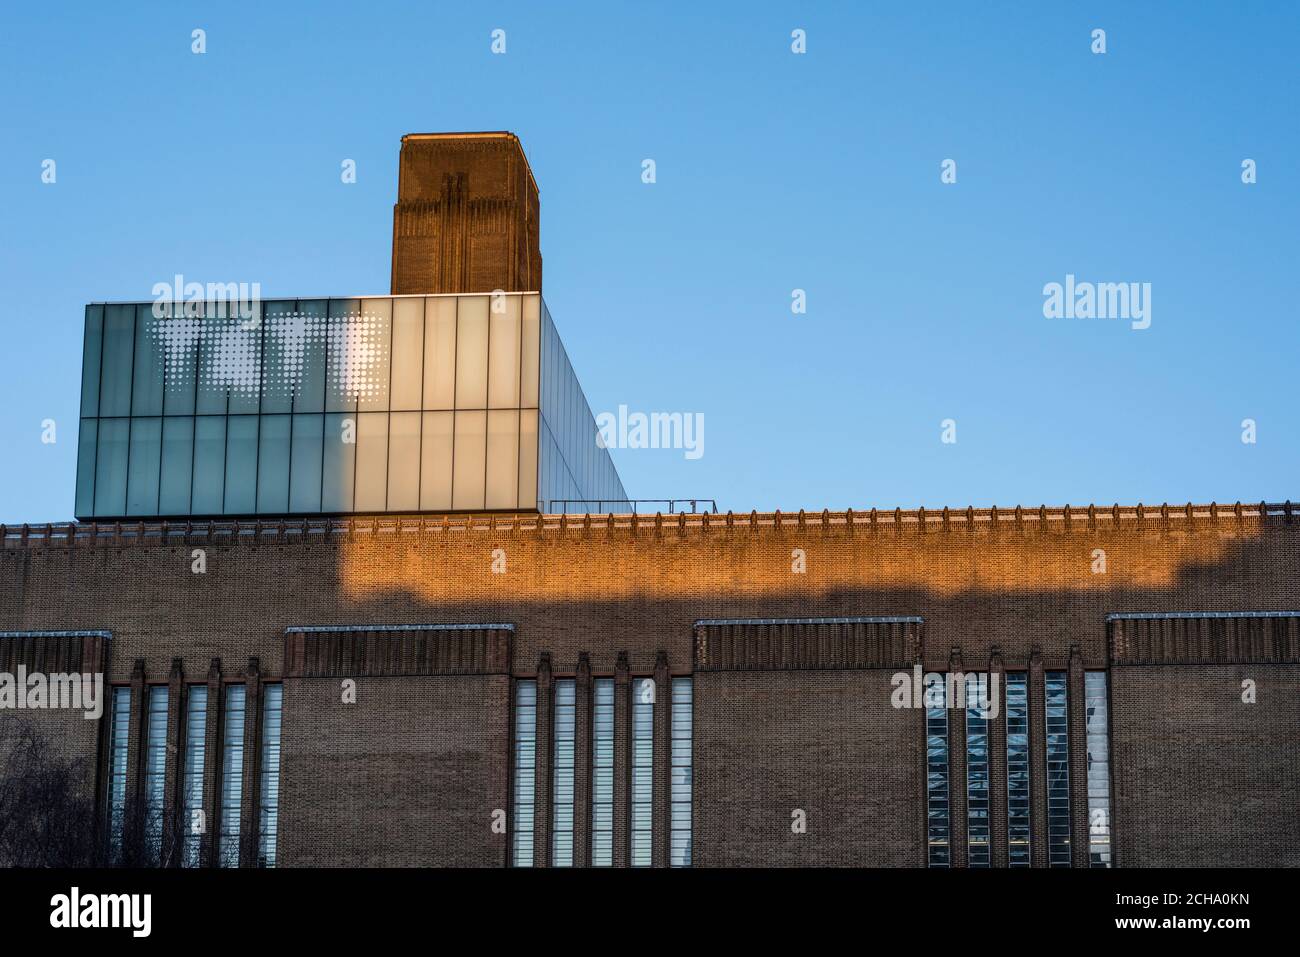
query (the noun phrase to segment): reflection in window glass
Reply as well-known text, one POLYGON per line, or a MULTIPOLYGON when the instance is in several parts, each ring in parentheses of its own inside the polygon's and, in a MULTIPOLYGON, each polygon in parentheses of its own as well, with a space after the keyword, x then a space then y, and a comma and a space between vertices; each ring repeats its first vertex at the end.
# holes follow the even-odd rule
POLYGON ((159 506, 159 514, 167 516, 182 516, 190 511, 191 482, 194 452, 193 441, 194 419, 188 416, 165 417, 162 427, 162 452, 159 506))
POLYGON ((138 416, 157 416, 163 413, 163 380, 164 358, 163 343, 159 341, 159 327, 161 320, 154 317, 151 304, 141 304, 136 307, 136 325, 134 337, 134 358, 132 376, 133 395, 132 414, 138 416))
POLYGON ((198 416, 195 420, 195 437, 192 503, 193 512, 197 515, 220 515, 223 510, 226 438, 226 418, 217 416, 198 416))
POLYGON ((940 681, 926 687, 927 793, 928 866, 933 867, 949 867, 951 863, 950 848, 950 820, 948 718, 945 685, 940 681))
POLYGON ((297 311, 295 301, 263 302, 263 320, 266 326, 264 338, 264 362, 261 404, 261 413, 288 413, 293 410, 294 398, 302 373, 302 359, 305 348, 308 323, 297 311))
POLYGON ((1071 867, 1071 838, 1068 757, 1068 714, 1067 673, 1058 671, 1045 673, 1046 708, 1047 808, 1049 867, 1071 867))
POLYGON ((552 866, 567 867, 573 865, 574 849, 575 736, 576 726, 576 682, 572 679, 562 679, 555 682, 553 745, 552 866))
POLYGON ((326 300, 306 300, 297 302, 297 317, 301 324, 302 350, 302 367, 294 397, 293 408, 294 413, 319 413, 324 411, 324 399, 327 370, 327 326, 328 304, 326 300))
POLYGON ((185 867, 197 867, 200 863, 201 842, 206 831, 203 792, 206 751, 206 728, 208 689, 203 685, 193 685, 188 688, 181 801, 183 815, 181 820, 182 844, 181 864, 185 867))
POLYGON ((631 865, 635 867, 649 867, 652 863, 653 740, 653 728, 655 697, 655 685, 652 679, 644 678, 634 681, 632 707, 632 770, 631 793, 631 865))
POLYGON ((264 514, 284 513, 288 505, 288 492, 290 465, 290 415, 262 415, 260 422, 259 447, 257 462, 258 477, 257 500, 257 511, 264 514))
POLYGON ((76 483, 75 514, 77 518, 90 517, 94 511, 94 481, 98 426, 98 420, 91 418, 82 418, 79 423, 76 483))
POLYGON ((670 809, 670 867, 689 867, 692 862, 693 709, 693 692, 692 679, 688 677, 672 678, 670 809))
POLYGON ((1027 674, 1023 672, 1011 672, 1006 675, 1006 731, 1008 810, 1008 863, 1010 867, 1029 867, 1031 863, 1031 820, 1030 765, 1027 674))
POLYGON ((85 311, 85 328, 83 345, 82 372, 81 417, 96 417, 99 413, 100 370, 102 351, 104 317, 104 307, 100 305, 87 305, 85 311))
POLYGON ((102 517, 119 517, 125 515, 127 475, 129 418, 115 419, 101 419, 99 423, 97 461, 95 487, 95 514, 102 517))
POLYGON ((593 697, 592 804, 592 866, 613 866, 614 742, 614 682, 612 678, 599 678, 594 681, 593 697))
POLYGON ((361 318, 361 302, 354 299, 331 299, 328 304, 329 316, 327 323, 328 353, 325 400, 325 412, 355 412, 357 408, 357 397, 360 392, 365 373, 363 365, 364 337, 361 318))
POLYGON ((131 411, 131 391, 132 361, 134 349, 135 307, 128 304, 110 304, 105 307, 101 371, 100 416, 129 416, 131 411))
POLYGON ((258 438, 259 417, 249 415, 231 416, 227 419, 224 512, 228 514, 250 514, 256 511, 256 497, 258 438))
POLYGON ((162 845, 166 757, 167 753, 168 687, 164 685, 153 685, 148 687, 147 701, 146 746, 143 774, 144 802, 144 836, 150 860, 155 864, 160 860, 162 845))
POLYGON ((518 680, 516 685, 513 774, 514 778, 513 811, 511 842, 511 861, 514 866, 529 867, 533 865, 536 753, 536 680, 518 680))
POLYGON ((965 681, 966 709, 967 816, 968 832, 968 867, 982 868, 991 867, 989 801, 989 714, 983 705, 990 700, 988 674, 968 674, 965 681))
POLYGON ((1103 671, 1090 671, 1085 674, 1088 810, 1089 814, 1089 860, 1092 867, 1111 867, 1110 788, 1107 673, 1103 671))
POLYGON ((258 865, 262 867, 276 867, 277 853, 281 734, 283 702, 283 686, 277 683, 264 686, 259 803, 259 842, 258 865))
POLYGON ((241 809, 244 761, 244 734, 246 686, 232 684, 225 687, 225 709, 224 713, 220 797, 219 867, 239 867, 240 848, 241 809))
POLYGON ((163 411, 165 415, 192 415, 195 411, 199 350, 202 323, 200 318, 186 315, 182 309, 172 314, 169 305, 168 312, 159 322, 156 333, 164 362, 164 384, 163 411))
POLYGON ((161 418, 137 418, 131 420, 130 437, 130 454, 128 480, 127 515, 156 515, 158 510, 162 422, 161 418))
POLYGON ((291 483, 289 508, 291 512, 315 512, 320 510, 321 504, 323 437, 324 416, 317 414, 300 414, 293 416, 292 429, 292 452, 290 470, 291 483))

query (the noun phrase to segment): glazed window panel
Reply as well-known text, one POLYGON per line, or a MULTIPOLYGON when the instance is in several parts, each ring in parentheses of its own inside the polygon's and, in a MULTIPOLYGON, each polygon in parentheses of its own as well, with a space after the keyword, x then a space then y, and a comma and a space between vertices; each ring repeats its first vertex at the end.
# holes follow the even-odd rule
POLYGON ((1085 674, 1087 769, 1087 781, 1089 828, 1089 862, 1091 867, 1105 868, 1112 866, 1110 807, 1110 760, 1108 706, 1108 674, 1103 671, 1090 671, 1085 674))
POLYGON ((161 466, 162 419, 158 417, 131 419, 128 476, 128 491, 125 515, 152 516, 158 514, 160 470, 161 466))
POLYGON ((167 516, 183 516, 189 512, 191 503, 191 488, 194 458, 194 435, 195 419, 190 416, 165 417, 162 426, 162 454, 159 499, 159 514, 167 516))
POLYGON ((572 679, 560 679, 555 682, 554 695, 552 777, 552 866, 567 867, 574 865, 574 827, 576 716, 576 682, 572 679))
POLYGON ((1071 867, 1071 835, 1068 758, 1068 707, 1067 672, 1056 671, 1045 674, 1047 791, 1048 857, 1050 867, 1071 867))
POLYGON ((143 780, 144 796, 144 834, 147 850, 151 861, 156 864, 160 860, 162 845, 167 743, 169 687, 154 684, 148 688, 147 700, 146 745, 143 780))
POLYGON ((537 686, 535 680, 518 680, 516 684, 513 750, 513 815, 511 823, 511 864, 518 867, 532 867, 534 859, 535 789, 536 781, 537 686))
POLYGON ((115 858, 121 853, 125 816, 129 752, 130 728, 131 691, 129 687, 118 686, 112 689, 112 712, 109 734, 109 767, 107 789, 108 812, 107 817, 110 856, 115 858))
POLYGON ((276 683, 264 685, 261 736, 261 759, 259 796, 258 867, 275 867, 277 862, 279 794, 283 705, 283 685, 276 683))
POLYGON ((424 313, 425 299, 421 296, 393 299, 390 408, 395 411, 417 411, 421 409, 423 374, 424 333, 425 318, 424 313))
POLYGON ((615 690, 613 678, 599 678, 594 681, 593 694, 592 800, 592 856, 592 866, 612 866, 613 860, 614 746, 614 730, 615 690))
POLYGON ((93 418, 99 416, 100 370, 104 330, 104 305, 91 305, 85 307, 85 325, 83 343, 81 407, 81 417, 93 418))
POLYGON ((489 321, 489 300, 487 296, 459 297, 458 304, 455 373, 455 407, 459 410, 487 409, 489 321))
POLYGON ((182 819, 180 823, 182 836, 181 865, 185 867, 198 867, 201 861, 201 846, 207 830, 206 811, 204 807, 204 775, 206 763, 206 732, 208 697, 208 688, 203 685, 193 685, 188 688, 185 718, 184 757, 181 788, 182 819))
POLYGON ((1009 672, 1006 676, 1006 733, 1008 812, 1008 867, 1029 867, 1031 863, 1031 820, 1030 759, 1027 672, 1009 672))
POLYGON ((491 296, 490 304, 488 363, 488 407, 492 409, 515 409, 519 408, 520 388, 520 296, 491 296))
POLYGON ((632 867, 648 867, 652 865, 653 747, 653 726, 656 688, 653 679, 643 678, 632 682, 632 732, 630 818, 630 859, 632 867))
POLYGON ((968 866, 972 868, 991 867, 990 793, 989 784, 989 725, 991 708, 987 707, 989 700, 989 676, 983 673, 965 675, 966 717, 967 827, 967 844, 968 866))
POLYGON ((163 412, 165 352, 162 339, 163 323, 171 323, 170 319, 154 317, 152 304, 139 304, 136 308, 136 324, 134 336, 134 351, 132 375, 132 414, 136 416, 160 416, 163 412))
POLYGON ((228 685, 225 689, 225 705, 223 719, 222 754, 220 789, 220 826, 218 846, 218 862, 220 867, 238 867, 240 862, 241 819, 244 767, 244 740, 246 689, 245 685, 228 685))
POLYGON ((950 839, 949 749, 948 735, 949 727, 945 684, 939 682, 925 689, 926 702, 927 842, 927 862, 930 867, 945 868, 951 866, 950 839))
POLYGON ((689 867, 692 863, 693 844, 692 837, 693 810, 692 801, 693 773, 693 683, 690 677, 672 678, 671 742, 670 749, 670 835, 669 864, 674 867, 689 867))

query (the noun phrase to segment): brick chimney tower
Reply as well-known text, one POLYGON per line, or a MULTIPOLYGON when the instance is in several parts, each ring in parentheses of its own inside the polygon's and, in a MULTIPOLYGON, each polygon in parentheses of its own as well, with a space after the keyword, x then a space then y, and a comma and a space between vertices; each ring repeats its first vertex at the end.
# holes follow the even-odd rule
POLYGON ((489 293, 496 290, 540 292, 542 266, 539 242, 539 200, 537 187, 519 139, 510 132, 410 134, 403 136, 400 155, 398 200, 394 208, 393 252, 391 290, 392 294, 489 293))

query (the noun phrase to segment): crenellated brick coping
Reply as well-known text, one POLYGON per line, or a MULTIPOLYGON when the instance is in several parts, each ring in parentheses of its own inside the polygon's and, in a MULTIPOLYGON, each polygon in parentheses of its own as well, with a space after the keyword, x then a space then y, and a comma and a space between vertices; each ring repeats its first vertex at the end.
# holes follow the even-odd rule
POLYGON ((1063 529, 1154 522, 1281 520, 1290 525, 1300 508, 1289 501, 1282 503, 1183 505, 1090 506, 940 509, 797 512, 638 514, 463 514, 285 519, 238 520, 103 522, 0 525, 0 541, 6 549, 31 546, 134 545, 204 542, 218 544, 336 540, 364 537, 443 534, 457 532, 564 532, 624 529, 644 532, 776 528, 845 528, 870 530, 911 526, 920 532, 988 524, 1012 528, 1059 523, 1063 529))

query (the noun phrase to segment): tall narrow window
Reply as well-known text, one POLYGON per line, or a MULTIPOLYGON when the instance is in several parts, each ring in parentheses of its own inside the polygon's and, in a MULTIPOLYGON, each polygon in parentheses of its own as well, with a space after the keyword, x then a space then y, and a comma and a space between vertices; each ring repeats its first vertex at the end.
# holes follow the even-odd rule
POLYGON ((1111 867, 1110 787, 1107 676, 1105 671, 1088 671, 1085 675, 1088 808, 1089 816, 1089 860, 1092 867, 1111 867))
POLYGON ((148 701, 144 774, 144 837, 149 860, 156 864, 161 859, 167 746, 168 704, 168 687, 164 685, 153 685, 148 687, 148 701))
POLYGON ((1027 676, 1025 672, 1011 672, 1006 675, 1006 724, 1008 819, 1008 866, 1013 867, 1030 867, 1031 827, 1030 769, 1027 676))
POLYGON ((672 678, 671 745, 670 809, 670 865, 676 867, 689 867, 692 863, 692 796, 693 760, 693 686, 691 677, 672 678))
POLYGON ((116 857, 121 851, 125 813, 129 748, 129 731, 131 692, 130 687, 115 687, 113 691, 109 749, 108 814, 108 828, 111 856, 116 857))
POLYGON ((597 678, 594 683, 593 706, 592 793, 592 819, 591 823, 592 845, 592 866, 612 866, 613 845, 614 755, 614 681, 610 678, 597 678))
POLYGON ((203 794, 206 752, 206 729, 208 690, 205 685, 189 686, 185 725, 185 749, 182 788, 183 818, 181 822, 182 844, 181 866, 196 867, 200 864, 200 850, 204 835, 207 831, 203 794))
POLYGON ((537 689, 535 680, 521 680, 516 683, 514 742, 514 815, 512 830, 511 861, 514 866, 533 866, 533 856, 536 760, 536 721, 537 689))
POLYGON ((631 865, 635 867, 647 867, 652 865, 653 734, 655 695, 655 683, 651 678, 636 680, 633 690, 632 719, 631 840, 631 865))
POLYGON ((572 678, 555 681, 554 723, 552 841, 552 865, 558 867, 572 867, 574 846, 574 787, 576 708, 576 683, 572 678))
POLYGON ((1045 676, 1048 842, 1048 858, 1050 867, 1069 867, 1071 863, 1071 840, 1068 762, 1068 709, 1067 676, 1066 672, 1048 672, 1045 676))
POLYGON ((278 827, 278 805, 280 770, 280 752, 283 698, 283 686, 279 684, 264 685, 259 800, 258 864, 262 867, 276 867, 278 827))
POLYGON ((987 674, 968 674, 965 678, 966 716, 967 822, 968 866, 972 868, 990 868, 989 767, 988 733, 989 727, 989 683, 987 674))
POLYGON ((238 867, 240 862, 241 807, 243 786, 244 740, 246 689, 244 685, 231 684, 225 688, 221 779, 219 849, 219 865, 223 867, 238 867))
POLYGON ((944 684, 940 682, 926 689, 927 781, 927 862, 930 867, 947 868, 951 864, 949 836, 950 832, 948 719, 944 684))

